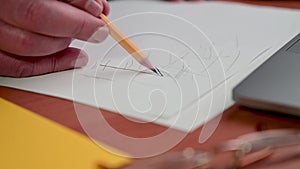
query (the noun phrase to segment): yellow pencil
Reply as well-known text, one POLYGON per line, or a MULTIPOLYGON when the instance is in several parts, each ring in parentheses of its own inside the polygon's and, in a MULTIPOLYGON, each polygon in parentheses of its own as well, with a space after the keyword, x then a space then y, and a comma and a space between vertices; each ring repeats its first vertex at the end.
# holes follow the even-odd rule
POLYGON ((163 76, 159 69, 153 66, 147 57, 135 44, 118 29, 104 14, 101 14, 100 17, 107 25, 109 29, 110 34, 126 51, 130 54, 141 64, 157 74, 161 76, 163 76))

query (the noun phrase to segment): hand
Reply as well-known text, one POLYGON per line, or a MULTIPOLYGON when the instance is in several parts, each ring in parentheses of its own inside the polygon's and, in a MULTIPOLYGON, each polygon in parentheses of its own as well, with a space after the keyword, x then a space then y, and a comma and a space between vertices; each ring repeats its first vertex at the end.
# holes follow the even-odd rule
POLYGON ((88 62, 87 54, 75 48, 68 47, 73 39, 87 40, 93 42, 101 42, 108 36, 108 30, 103 27, 105 23, 97 17, 102 13, 109 14, 109 7, 106 0, 7 0, 0 0, 0 63, 0 75, 4 76, 19 77, 23 77, 37 75, 64 70, 83 66, 88 62), (96 36, 93 34, 97 30, 96 36), (78 62, 76 63, 77 58, 78 62))

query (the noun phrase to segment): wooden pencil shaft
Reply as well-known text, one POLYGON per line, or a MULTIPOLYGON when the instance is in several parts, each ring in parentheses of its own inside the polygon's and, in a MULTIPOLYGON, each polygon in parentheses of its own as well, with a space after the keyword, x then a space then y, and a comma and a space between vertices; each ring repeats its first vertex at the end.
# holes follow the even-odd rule
POLYGON ((110 33, 110 34, 125 50, 130 54, 140 63, 144 62, 147 58, 143 52, 126 36, 103 14, 100 15, 100 16, 102 20, 106 23, 109 29, 110 33))

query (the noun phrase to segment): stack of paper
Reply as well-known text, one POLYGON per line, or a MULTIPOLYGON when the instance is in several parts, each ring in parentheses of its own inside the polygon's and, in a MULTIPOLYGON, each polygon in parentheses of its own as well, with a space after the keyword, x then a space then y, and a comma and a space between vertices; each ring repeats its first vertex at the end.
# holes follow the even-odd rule
MULTIPOLYGON (((112 12, 109 16, 113 22, 141 48, 149 57, 153 64, 159 68, 165 76, 161 77, 156 76, 138 64, 111 37, 101 44, 90 44, 77 41, 72 44, 88 52, 91 61, 85 68, 73 71, 68 71, 36 77, 19 79, 7 78, 0 78, 0 84, 7 86, 63 98, 105 109, 149 122, 157 123, 186 131, 190 131, 219 114, 232 105, 231 92, 232 88, 300 31, 300 12, 295 10, 250 6, 232 3, 216 2, 184 3, 171 3, 155 1, 119 1, 110 3, 112 12)), ((93 130, 98 127, 93 126, 93 130)))

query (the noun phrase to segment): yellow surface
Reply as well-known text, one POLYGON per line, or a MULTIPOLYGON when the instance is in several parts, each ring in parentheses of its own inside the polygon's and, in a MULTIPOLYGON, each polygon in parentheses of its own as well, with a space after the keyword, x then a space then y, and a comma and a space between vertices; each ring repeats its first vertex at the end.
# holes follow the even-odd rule
POLYGON ((0 168, 3 169, 100 169, 99 164, 111 168, 117 168, 129 162, 129 159, 108 152, 103 149, 86 137, 78 133, 71 130, 40 116, 0 98, 0 168))

